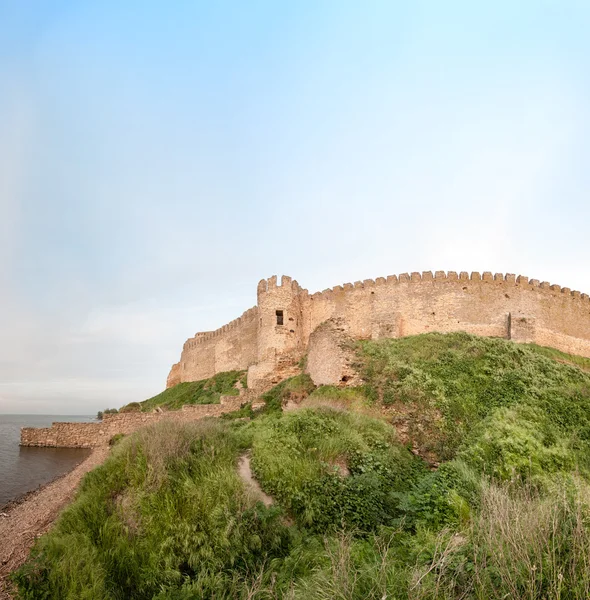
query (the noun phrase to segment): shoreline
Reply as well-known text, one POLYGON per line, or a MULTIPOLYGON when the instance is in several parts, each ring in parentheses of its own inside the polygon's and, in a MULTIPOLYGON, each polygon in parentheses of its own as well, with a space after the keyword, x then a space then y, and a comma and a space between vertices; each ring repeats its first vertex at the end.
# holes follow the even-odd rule
POLYGON ((89 455, 70 470, 33 490, 26 493, 4 505, 0 510, 0 539, 4 541, 0 546, 0 600, 11 600, 10 583, 7 578, 10 573, 20 567, 27 559, 35 540, 49 530, 64 508, 72 501, 83 476, 88 472, 103 463, 109 453, 110 447, 94 448, 89 455))
POLYGON ((40 484, 36 487, 32 489, 22 493, 0 506, 0 514, 7 513, 23 503, 36 494, 41 492, 42 490, 60 479, 65 477, 89 458, 92 454, 92 448, 90 452, 86 457, 74 464, 67 470, 64 473, 58 474, 48 481, 40 484))

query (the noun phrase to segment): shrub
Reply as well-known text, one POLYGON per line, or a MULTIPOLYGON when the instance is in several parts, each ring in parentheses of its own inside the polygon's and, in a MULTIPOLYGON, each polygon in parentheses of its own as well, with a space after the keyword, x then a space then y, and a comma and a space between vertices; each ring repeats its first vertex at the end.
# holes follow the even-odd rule
POLYGON ((125 434, 121 433, 117 433, 110 438, 109 442, 109 446, 114 446, 120 442, 125 436, 125 434))
POLYGON ((192 382, 184 382, 168 389, 154 397, 141 402, 141 410, 145 412, 153 411, 157 406, 171 410, 179 410, 183 405, 198 404, 219 404, 221 395, 239 395, 236 385, 240 380, 246 388, 246 371, 229 371, 219 373, 208 379, 192 382))
POLYGON ((435 537, 431 545, 430 559, 416 568, 409 590, 411 597, 419 599, 442 598, 454 599, 465 598, 501 599, 505 598, 556 599, 584 599, 590 597, 590 542, 588 490, 585 484, 571 480, 548 494, 541 494, 530 486, 507 486, 487 485, 482 488, 481 510, 461 536, 446 530, 435 537))
POLYGON ((315 531, 323 531, 341 528, 369 531, 398 516, 396 492, 406 490, 424 469, 424 465, 396 441, 393 429, 380 421, 356 414, 325 409, 305 410, 269 417, 253 428, 253 445, 252 466, 264 489, 282 503, 301 524, 315 531))
POLYGON ((529 407, 498 408, 478 426, 459 454, 463 459, 481 471, 501 480, 508 480, 518 478, 538 481, 546 475, 561 471, 569 471, 574 467, 575 459, 572 451, 567 447, 567 443, 555 428, 547 420, 543 414, 529 407))
POLYGON ((27 564, 14 575, 24 598, 86 598, 94 600, 121 598, 172 597, 184 587, 198 589, 206 597, 230 597, 235 580, 247 582, 271 559, 287 555, 291 542, 289 530, 281 523, 281 509, 251 503, 236 472, 237 458, 243 450, 240 436, 234 435, 230 425, 218 420, 207 420, 182 427, 172 423, 162 423, 139 431, 118 443, 105 463, 85 477, 76 500, 63 514, 51 532, 38 541, 27 564))
POLYGON ((302 374, 284 380, 260 397, 265 401, 265 408, 263 412, 272 412, 281 411, 284 403, 291 399, 299 401, 307 397, 315 388, 310 376, 306 374, 302 374))
POLYGON ((116 414, 119 412, 118 409, 114 408, 108 408, 110 409, 106 409, 103 411, 98 411, 97 416, 98 421, 99 420, 103 420, 102 419, 105 414, 116 414))

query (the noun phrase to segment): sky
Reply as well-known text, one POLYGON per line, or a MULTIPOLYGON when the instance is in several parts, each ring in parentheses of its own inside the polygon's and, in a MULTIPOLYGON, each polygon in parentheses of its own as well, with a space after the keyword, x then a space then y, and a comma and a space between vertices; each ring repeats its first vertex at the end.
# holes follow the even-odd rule
POLYGON ((258 280, 287 273, 312 292, 346 282, 421 270, 490 271, 520 274, 590 293, 590 196, 590 4, 585 0, 454 1, 416 0, 180 1, 176 2, 0 0, 0 413, 87 414, 159 394, 186 338, 227 323, 255 304, 258 280))

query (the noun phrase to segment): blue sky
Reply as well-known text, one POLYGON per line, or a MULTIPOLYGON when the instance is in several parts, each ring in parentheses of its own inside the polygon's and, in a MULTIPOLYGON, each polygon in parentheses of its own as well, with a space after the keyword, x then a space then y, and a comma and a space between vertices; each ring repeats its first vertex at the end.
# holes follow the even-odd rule
POLYGON ((486 270, 518 273, 590 292, 588 225, 590 221, 590 5, 587 1, 452 2, 427 1, 169 2, 93 2, 0 0, 0 412, 82 414, 158 394, 187 336, 223 325, 255 304, 256 281, 274 274, 290 274, 311 291, 350 281, 415 270, 486 270))

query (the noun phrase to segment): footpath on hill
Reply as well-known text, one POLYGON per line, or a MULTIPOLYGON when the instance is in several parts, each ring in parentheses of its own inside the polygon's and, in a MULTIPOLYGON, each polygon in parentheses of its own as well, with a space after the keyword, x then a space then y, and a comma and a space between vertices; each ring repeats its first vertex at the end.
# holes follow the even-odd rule
POLYGON ((10 600, 12 597, 9 590, 10 586, 7 578, 10 572, 15 570, 25 562, 36 538, 48 531, 63 508, 72 500, 79 482, 85 474, 99 465, 107 458, 109 447, 95 449, 86 459, 67 474, 57 479, 31 494, 22 502, 9 507, 0 517, 0 600, 10 600))

